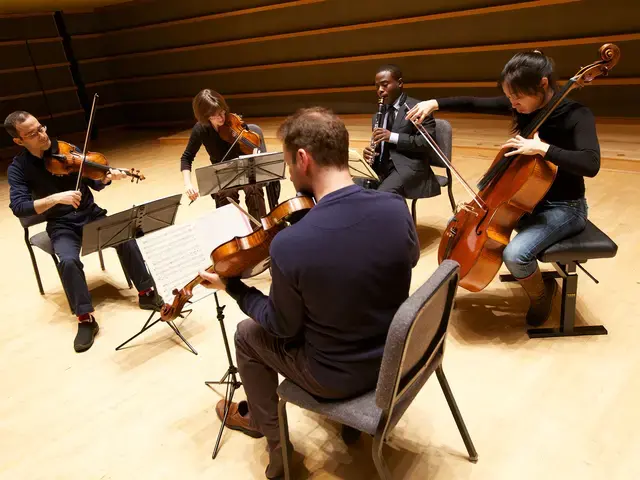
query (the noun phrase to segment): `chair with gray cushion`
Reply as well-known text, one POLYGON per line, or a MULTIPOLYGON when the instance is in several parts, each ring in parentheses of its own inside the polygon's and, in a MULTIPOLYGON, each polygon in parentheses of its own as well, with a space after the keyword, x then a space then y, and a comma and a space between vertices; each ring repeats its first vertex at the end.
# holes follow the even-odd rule
MULTIPOLYGON (((590 335, 606 335, 608 330, 602 325, 575 326, 576 307, 578 278, 575 267, 578 267, 588 275, 595 283, 599 282, 580 265, 591 259, 616 257, 618 247, 609 237, 591 222, 587 221, 586 227, 582 232, 562 240, 552 245, 538 255, 539 262, 551 263, 556 271, 543 272, 543 278, 550 279, 562 278, 562 295, 560 323, 560 328, 541 328, 529 329, 527 333, 531 338, 590 335)), ((511 282, 516 280, 513 276, 502 274, 499 279, 504 282, 511 282)))
MULTIPOLYGON (((459 279, 459 264, 450 260, 444 260, 428 281, 400 306, 392 321, 387 337, 376 389, 354 398, 339 401, 318 399, 288 380, 283 381, 278 388, 281 444, 287 446, 289 441, 286 408, 288 402, 319 414, 344 425, 373 436, 372 456, 379 475, 383 480, 391 478, 382 456, 382 448, 390 433, 433 372, 437 377, 467 449, 470 461, 476 463, 478 456, 452 394, 442 368, 445 342, 452 305, 459 279)), ((283 448, 286 480, 290 478, 287 449, 283 448)))
MULTIPOLYGON (((58 267, 59 261, 55 254, 49 237, 46 231, 40 232, 30 237, 29 228, 45 222, 46 218, 42 215, 34 215, 32 216, 19 218, 24 231, 24 240, 29 252, 40 294, 44 296, 44 291, 33 247, 36 247, 50 255, 56 267, 56 270, 60 276, 60 271, 58 267)), ((132 282, 123 265, 121 263, 129 288, 132 288, 132 282)), ((65 293, 71 312, 75 314, 74 310, 69 299, 68 294, 65 289, 65 293)), ((105 270, 101 249, 99 252, 101 268, 105 270)))
MULTIPOLYGON (((435 141, 448 160, 452 163, 452 128, 450 124, 447 120, 439 119, 435 119, 436 127, 435 141)), ((446 169, 446 176, 436 175, 436 179, 441 187, 447 187, 448 195, 453 213, 456 207, 455 200, 453 195, 452 176, 451 170, 447 166, 435 153, 430 152, 428 157, 431 165, 432 166, 446 169)), ((416 209, 418 199, 413 199, 411 209, 413 219, 415 225, 417 216, 416 209)))

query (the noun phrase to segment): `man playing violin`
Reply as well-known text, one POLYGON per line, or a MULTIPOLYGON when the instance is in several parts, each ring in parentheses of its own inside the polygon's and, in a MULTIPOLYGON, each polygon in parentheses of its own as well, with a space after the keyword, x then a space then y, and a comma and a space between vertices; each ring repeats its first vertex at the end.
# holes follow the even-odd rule
MULTIPOLYGON (((203 144, 213 165, 224 160, 230 160, 242 155, 239 144, 232 145, 224 140, 219 133, 219 128, 225 124, 226 116, 230 111, 228 106, 221 94, 209 89, 204 89, 195 96, 192 103, 193 112, 197 122, 192 129, 188 143, 182 155, 180 163, 186 195, 193 201, 200 196, 197 187, 193 185, 191 177, 192 163, 203 144)), ((266 215, 264 193, 261 185, 247 185, 243 190, 248 211, 254 218, 258 219, 266 215)), ((230 188, 212 195, 218 208, 229 203, 227 196, 239 203, 239 188, 230 188)), ((273 189, 276 203, 280 189, 279 182, 271 183, 266 187, 273 189)), ((261 150, 266 151, 261 132, 260 135, 262 141, 261 150)))
MULTIPOLYGON (((384 65, 379 68, 375 78, 375 83, 378 97, 383 99, 383 117, 382 124, 372 132, 372 139, 375 145, 366 147, 363 152, 363 157, 370 165, 374 164, 374 159, 379 156, 379 165, 376 172, 382 181, 376 189, 383 191, 396 193, 406 198, 424 198, 440 195, 440 186, 430 166, 432 150, 413 124, 405 118, 406 112, 417 104, 418 100, 407 96, 403 89, 402 71, 395 65, 384 65)), ((435 138, 435 119, 428 115, 421 123, 431 136, 435 138)))
MULTIPOLYGON (((272 283, 269 296, 245 285, 239 278, 226 279, 206 272, 199 273, 209 288, 224 289, 237 301, 242 311, 250 317, 239 324, 235 337, 238 368, 248 400, 230 404, 227 426, 254 438, 266 437, 269 449, 269 464, 265 472, 268 479, 283 475, 282 447, 279 435, 277 409, 278 372, 319 398, 338 399, 358 395, 375 388, 387 333, 394 314, 409 294, 412 270, 419 258, 419 242, 413 222, 403 199, 396 195, 363 188, 353 183, 348 166, 349 135, 343 122, 329 110, 317 108, 299 110, 281 125, 279 132, 290 177, 298 192, 307 192, 315 198, 316 204, 302 219, 278 233, 269 247, 272 283)), ((224 418, 225 399, 215 407, 220 420, 224 418)))
MULTIPOLYGON (((76 352, 86 351, 91 347, 99 328, 93 314, 94 310, 79 255, 82 242, 83 225, 106 215, 106 211, 95 203, 91 190, 100 191, 113 181, 126 177, 126 173, 111 168, 103 180, 81 179, 79 190, 75 190, 77 175, 55 176, 45 168, 45 156, 58 153, 58 142, 47 135, 45 126, 41 125, 37 118, 24 111, 15 111, 6 118, 4 126, 16 144, 24 147, 8 168, 8 179, 10 187, 10 207, 16 217, 27 217, 35 215, 43 215, 48 223, 46 228, 55 254, 59 260, 58 268, 63 285, 79 323, 74 345, 76 352)), ((148 310, 159 310, 164 302, 153 288, 154 282, 147 270, 135 240, 117 245, 116 250, 124 267, 138 290, 140 308, 148 310)))

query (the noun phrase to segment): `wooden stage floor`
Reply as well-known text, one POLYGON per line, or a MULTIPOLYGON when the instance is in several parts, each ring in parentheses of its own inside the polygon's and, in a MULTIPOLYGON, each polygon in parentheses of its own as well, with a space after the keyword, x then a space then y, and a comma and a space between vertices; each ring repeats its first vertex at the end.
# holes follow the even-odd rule
MULTIPOLYGON (((451 322, 444 368, 480 457, 476 465, 467 462, 464 446, 436 379, 428 382, 392 434, 384 453, 395 478, 447 480, 640 479, 640 466, 635 457, 640 449, 640 358, 638 320, 640 309, 640 228, 638 223, 640 175, 634 175, 638 136, 615 130, 602 135, 605 156, 622 159, 634 168, 602 169, 594 179, 586 179, 590 219, 619 244, 618 257, 590 262, 584 266, 601 282, 597 285, 581 273, 578 291, 578 319, 581 324, 605 324, 609 336, 532 340, 526 336, 523 315, 529 302, 519 287, 495 282, 476 295, 460 289, 451 322)), ((197 357, 186 350, 167 326, 157 325, 120 352, 113 349, 139 330, 148 315, 136 308, 137 293, 128 289, 114 251, 105 252, 106 271, 102 272, 96 254, 82 258, 101 329, 93 348, 79 355, 71 348, 76 329, 51 258, 36 251, 46 295, 39 295, 19 222, 11 213, 5 171, 0 181, 0 243, 3 253, 0 299, 6 310, 0 334, 0 479, 162 479, 263 478, 267 459, 265 439, 255 440, 227 429, 217 460, 210 459, 220 423, 213 408, 225 391, 213 392, 204 385, 205 380, 219 380, 227 366, 212 296, 195 305, 191 316, 179 324, 183 333, 199 352, 197 357)), ((153 199, 182 192, 179 162, 185 141, 158 141, 177 133, 166 131, 115 131, 104 134, 91 150, 103 152, 114 166, 139 168, 148 179, 137 185, 122 180, 94 196, 111 214, 153 199)), ((349 449, 341 442, 337 425, 295 407, 288 407, 292 442, 304 458, 301 478, 369 480, 376 477, 370 454, 371 441, 365 438, 349 449)), ((412 292, 427 280, 437 265, 436 252, 440 235, 451 213, 446 196, 418 202, 418 220, 422 254, 412 279, 412 292)), ((495 153, 495 145, 505 137, 452 119, 457 138, 454 159, 464 177, 475 183, 495 153)), ((187 222, 215 208, 209 197, 181 205, 176 223, 187 222)), ((368 142, 366 118, 345 116, 356 148, 368 142)), ((244 317, 235 303, 222 293, 229 335, 244 317)), ((280 149, 274 134, 278 121, 263 122, 270 150, 280 149)), ((248 282, 267 293, 270 281, 267 272, 248 282)), ((295 195, 291 182, 283 181, 281 200, 295 195)), ((457 201, 468 200, 459 184, 454 189, 457 201)), ((196 159, 197 167, 209 163, 204 150, 196 159)), ((556 303, 551 326, 557 323, 559 307, 556 303)))

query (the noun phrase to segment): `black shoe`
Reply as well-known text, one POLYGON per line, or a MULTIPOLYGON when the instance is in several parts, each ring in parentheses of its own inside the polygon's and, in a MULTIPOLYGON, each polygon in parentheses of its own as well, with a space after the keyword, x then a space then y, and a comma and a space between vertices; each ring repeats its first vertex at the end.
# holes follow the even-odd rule
POLYGON ((79 322, 78 327, 78 331, 74 341, 74 348, 76 352, 83 352, 89 349, 93 345, 94 339, 97 334, 99 330, 99 327, 95 319, 96 318, 91 317, 93 321, 89 322, 79 322))
MULTIPOLYGON (((281 445, 278 445, 274 450, 269 449, 269 463, 265 470, 265 477, 271 480, 279 480, 284 479, 284 459, 281 445)), ((294 451, 293 445, 289 442, 288 445, 289 465, 292 465, 291 459, 293 455, 294 451)))
POLYGON ((139 307, 144 310, 149 310, 160 311, 164 305, 164 301, 162 297, 154 290, 148 294, 144 295, 139 295, 139 307))
POLYGON ((341 434, 343 440, 346 445, 352 445, 356 443, 361 436, 361 432, 354 428, 347 425, 342 425, 342 429, 341 434))

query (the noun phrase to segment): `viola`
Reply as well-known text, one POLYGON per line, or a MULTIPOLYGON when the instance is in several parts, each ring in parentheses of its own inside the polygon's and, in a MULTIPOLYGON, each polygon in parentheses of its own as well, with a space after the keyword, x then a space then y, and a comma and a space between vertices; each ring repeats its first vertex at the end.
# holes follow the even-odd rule
POLYGON ((233 145, 237 142, 242 153, 247 154, 252 154, 256 148, 261 149, 261 140, 259 134, 248 129, 247 125, 238 114, 231 113, 227 113, 225 123, 218 128, 218 132, 221 138, 226 142, 233 145))
MULTIPOLYGON (((44 159, 46 169, 54 175, 63 176, 63 175, 78 174, 82 169, 82 177, 96 180, 103 180, 111 168, 105 156, 100 153, 94 152, 87 152, 84 162, 82 153, 78 152, 74 146, 64 141, 58 141, 58 153, 46 155, 44 159)), ((130 176, 132 181, 138 182, 145 179, 144 175, 140 173, 140 171, 133 168, 127 170, 116 168, 130 176)))
MULTIPOLYGON (((502 254, 520 218, 526 213, 531 213, 535 207, 544 197, 554 181, 557 171, 557 166, 545 160, 539 155, 521 155, 505 157, 509 149, 501 149, 478 184, 479 192, 475 193, 453 166, 420 124, 413 122, 434 150, 474 199, 470 202, 462 205, 449 222, 441 238, 438 251, 438 260, 451 259, 460 264, 460 286, 472 292, 482 291, 492 280, 502 266, 502 254)), ((619 62, 620 50, 615 44, 604 44, 599 51, 601 59, 581 69, 565 84, 522 132, 521 137, 532 138, 544 122, 570 92, 589 84, 600 75, 605 76, 619 62)))
MULTIPOLYGON (((242 237, 236 237, 216 247, 211 254, 212 265, 205 270, 210 273, 215 273, 224 278, 249 278, 264 272, 269 266, 269 247, 276 235, 287 226, 294 223, 304 216, 315 204, 314 198, 307 196, 297 196, 278 205, 266 216, 261 218, 261 225, 250 234, 242 237)), ((171 321, 177 318, 186 304, 193 296, 193 289, 205 280, 198 275, 182 288, 173 290, 174 299, 171 305, 165 304, 161 310, 161 320, 166 321, 171 321)))

